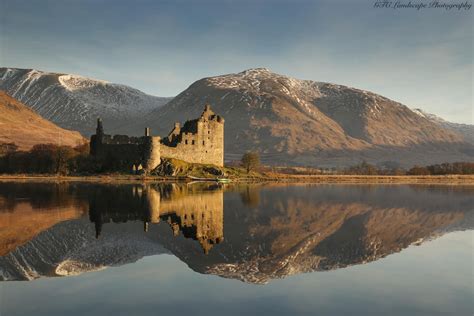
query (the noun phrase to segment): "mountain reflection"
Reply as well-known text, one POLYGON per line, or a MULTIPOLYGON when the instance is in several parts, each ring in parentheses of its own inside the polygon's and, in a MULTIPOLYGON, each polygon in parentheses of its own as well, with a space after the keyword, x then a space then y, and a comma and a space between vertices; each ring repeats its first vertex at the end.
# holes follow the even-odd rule
POLYGON ((190 238, 198 241, 206 255, 215 244, 219 243, 224 239, 223 232, 223 189, 216 185, 208 185, 192 186, 171 184, 165 185, 149 185, 140 186, 102 186, 95 189, 89 201, 89 219, 95 224, 96 238, 100 236, 103 224, 112 222, 117 223, 124 223, 128 221, 144 221, 144 231, 148 231, 149 224, 157 224, 164 220, 171 228, 174 236, 178 236, 180 231, 185 238, 190 238))
POLYGON ((205 184, 88 184, 80 183, 52 184, 0 183, 0 266, 0 280, 24 280, 47 276, 71 275, 134 262, 142 257, 168 252, 179 258, 195 271, 258 284, 293 274, 335 269, 370 262, 455 230, 473 229, 474 186, 348 185, 230 185, 224 186, 205 184))

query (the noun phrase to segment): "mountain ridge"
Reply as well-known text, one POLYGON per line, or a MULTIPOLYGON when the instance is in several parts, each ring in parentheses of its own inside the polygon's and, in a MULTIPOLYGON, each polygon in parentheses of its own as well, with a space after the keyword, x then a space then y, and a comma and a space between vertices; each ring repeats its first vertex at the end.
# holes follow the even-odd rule
POLYGON ((170 98, 152 96, 144 93, 137 89, 121 84, 112 83, 102 80, 93 79, 77 75, 49 72, 32 69, 10 68, 0 68, 0 89, 5 91, 15 98, 29 106, 45 118, 64 128, 77 130, 86 136, 91 135, 95 128, 95 122, 98 117, 108 121, 111 129, 126 125, 130 120, 139 119, 146 115, 151 109, 161 106, 170 100, 170 98))
POLYGON ((429 113, 419 108, 414 108, 413 111, 417 114, 426 118, 448 129, 455 131, 463 136, 465 140, 473 144, 474 144, 474 125, 470 124, 451 122, 446 120, 439 116, 435 114, 429 113))

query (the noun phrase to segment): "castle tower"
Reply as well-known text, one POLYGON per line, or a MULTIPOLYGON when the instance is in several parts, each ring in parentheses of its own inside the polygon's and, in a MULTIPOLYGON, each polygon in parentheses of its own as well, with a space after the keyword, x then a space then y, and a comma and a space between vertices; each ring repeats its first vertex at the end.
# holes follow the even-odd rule
POLYGON ((96 135, 103 135, 104 133, 103 127, 102 120, 103 119, 99 118, 97 120, 96 135))
POLYGON ((161 137, 154 137, 150 135, 150 129, 146 127, 145 131, 144 142, 144 158, 143 156, 144 163, 144 167, 146 172, 150 172, 154 170, 161 162, 160 147, 161 137))
POLYGON ((101 143, 102 145, 102 139, 104 135, 104 132, 101 118, 98 118, 97 121, 96 134, 91 136, 90 143, 90 154, 95 156, 99 154, 101 143))
POLYGON ((199 120, 198 127, 198 133, 203 141, 204 142, 199 142, 204 145, 203 150, 205 154, 203 158, 205 164, 209 162, 222 167, 224 164, 224 119, 213 112, 210 105, 206 104, 203 112, 199 120))

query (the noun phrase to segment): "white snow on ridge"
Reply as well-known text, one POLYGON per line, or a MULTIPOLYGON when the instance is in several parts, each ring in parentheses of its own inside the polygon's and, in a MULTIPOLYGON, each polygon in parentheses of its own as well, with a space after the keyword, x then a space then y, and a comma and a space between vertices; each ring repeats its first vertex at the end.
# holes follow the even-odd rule
POLYGON ((4 73, 0 79, 0 80, 4 80, 10 77, 16 73, 17 69, 15 69, 7 68, 4 73))
POLYGON ((98 85, 105 85, 109 83, 107 81, 91 79, 85 77, 74 75, 62 75, 58 77, 60 84, 68 90, 71 91, 79 90, 80 89, 91 88, 98 85))
MULTIPOLYGON (((28 69, 0 68, 0 89, 5 91, 12 96, 35 110, 38 114, 62 127, 79 131, 85 135, 91 134, 94 130, 97 117, 101 117, 108 126, 124 127, 123 123, 137 118, 141 118, 152 110, 160 107, 168 102, 171 98, 158 97, 146 94, 136 89, 120 84, 115 84, 102 80, 98 80, 70 74, 60 74, 28 69)), ((109 132, 127 133, 126 130, 113 130, 109 132)))

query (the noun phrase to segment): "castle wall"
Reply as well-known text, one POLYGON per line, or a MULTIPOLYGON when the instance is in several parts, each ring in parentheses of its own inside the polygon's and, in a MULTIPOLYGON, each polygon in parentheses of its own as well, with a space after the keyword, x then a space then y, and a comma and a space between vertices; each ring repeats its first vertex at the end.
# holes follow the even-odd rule
POLYGON ((118 158, 122 160, 132 161, 139 162, 142 160, 141 149, 142 146, 138 144, 101 144, 98 151, 98 156, 104 158, 118 158))
POLYGON ((166 144, 161 144, 160 153, 161 151, 161 157, 174 158, 192 163, 211 164, 223 167, 224 163, 224 124, 215 120, 211 120, 209 121, 197 121, 197 129, 196 133, 188 132, 183 132, 179 135, 175 146, 170 146, 166 144))
POLYGON ((116 135, 112 136, 108 135, 93 135, 91 139, 91 153, 97 157, 123 165, 125 165, 131 170, 134 165, 138 166, 140 164, 148 171, 150 171, 157 167, 160 163, 160 137, 142 136, 144 137, 131 137, 123 135, 116 135))

